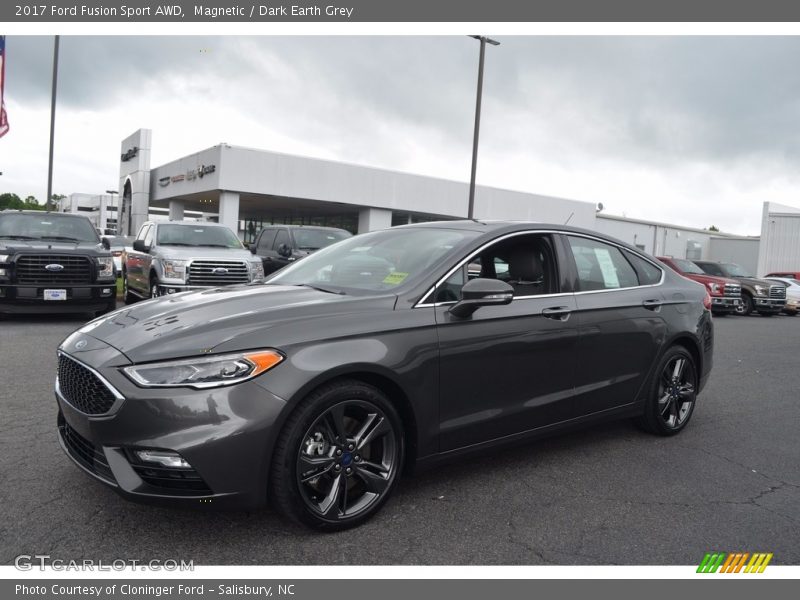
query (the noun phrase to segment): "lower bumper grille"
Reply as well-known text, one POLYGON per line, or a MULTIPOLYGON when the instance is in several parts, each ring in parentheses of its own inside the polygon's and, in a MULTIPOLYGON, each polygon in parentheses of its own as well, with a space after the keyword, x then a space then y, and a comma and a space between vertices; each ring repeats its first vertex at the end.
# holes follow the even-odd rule
POLYGON ((72 458, 82 466, 102 479, 109 483, 116 485, 114 477, 103 451, 87 440, 70 427, 62 417, 59 424, 59 432, 67 451, 72 458))
POLYGON ((196 471, 191 468, 166 468, 139 462, 129 452, 129 460, 137 475, 146 483, 156 488, 160 488, 165 492, 203 495, 211 495, 212 491, 196 471))

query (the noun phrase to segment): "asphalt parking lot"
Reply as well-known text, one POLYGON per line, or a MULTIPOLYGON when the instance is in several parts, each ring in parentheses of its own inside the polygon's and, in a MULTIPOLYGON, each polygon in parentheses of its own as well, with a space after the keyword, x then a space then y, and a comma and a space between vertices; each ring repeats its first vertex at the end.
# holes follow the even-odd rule
POLYGON ((285 522, 271 511, 210 513, 157 508, 129 503, 78 470, 62 453, 55 434, 56 411, 52 391, 57 343, 84 322, 81 317, 10 317, 0 322, 0 494, 4 514, 0 522, 0 564, 10 564, 18 554, 47 554, 56 559, 180 559, 212 564, 698 564, 707 550, 774 552, 773 564, 800 564, 800 398, 798 381, 800 318, 754 316, 717 318, 715 368, 687 429, 676 438, 656 438, 641 432, 627 422, 614 423, 440 468, 403 479, 394 497, 375 519, 360 528, 337 534, 317 534, 285 522))

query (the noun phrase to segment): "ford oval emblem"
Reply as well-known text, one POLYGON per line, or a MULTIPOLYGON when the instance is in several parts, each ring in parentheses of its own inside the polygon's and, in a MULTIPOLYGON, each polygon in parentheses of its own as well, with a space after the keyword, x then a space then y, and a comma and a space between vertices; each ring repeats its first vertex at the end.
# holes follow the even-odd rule
POLYGON ((228 273, 228 269, 223 267, 217 267, 212 270, 212 273, 221 275, 226 274, 228 273))
POLYGON ((64 266, 60 264, 52 263, 53 264, 48 264, 44 267, 46 270, 54 272, 61 271, 64 269, 64 266))

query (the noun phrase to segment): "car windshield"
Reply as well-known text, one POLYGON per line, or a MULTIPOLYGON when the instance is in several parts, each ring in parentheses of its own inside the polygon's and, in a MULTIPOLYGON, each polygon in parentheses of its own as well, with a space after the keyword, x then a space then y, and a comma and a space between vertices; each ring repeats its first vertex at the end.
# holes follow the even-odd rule
POLYGON ((349 232, 342 230, 328 230, 324 229, 298 228, 293 231, 296 244, 299 250, 317 250, 328 246, 345 238, 352 237, 349 232))
POLYGON ((692 262, 688 260, 680 259, 673 259, 673 261, 678 268, 683 272, 689 274, 704 274, 704 271, 692 262))
POLYGON ((158 226, 157 245, 200 246, 235 248, 243 248, 242 244, 234 233, 226 227, 216 226, 209 226, 201 224, 193 225, 164 224, 158 226))
POLYGON ((43 213, 38 215, 16 213, 0 215, 0 238, 23 240, 40 240, 100 243, 100 238, 89 220, 83 217, 62 215, 51 213, 43 213))
POLYGON ((349 238, 327 247, 279 271, 267 281, 268 284, 283 285, 303 285, 341 293, 349 291, 379 291, 392 290, 437 266, 443 258, 455 249, 476 236, 478 232, 441 228, 396 228, 369 233, 349 238))
POLYGON ((752 277, 752 275, 748 274, 742 267, 734 263, 723 263, 722 266, 725 271, 729 276, 736 277, 752 277))

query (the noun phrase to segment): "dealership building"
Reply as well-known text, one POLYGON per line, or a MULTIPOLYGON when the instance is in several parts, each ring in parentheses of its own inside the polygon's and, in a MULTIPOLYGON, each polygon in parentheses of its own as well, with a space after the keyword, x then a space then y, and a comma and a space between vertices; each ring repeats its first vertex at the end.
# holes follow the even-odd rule
MULTIPOLYGON (((119 189, 113 213, 119 235, 134 235, 143 222, 154 218, 215 220, 232 228, 245 241, 251 241, 263 225, 283 223, 332 226, 360 233, 407 223, 465 218, 467 212, 469 183, 223 144, 151 168, 152 131, 141 128, 121 143, 119 189)), ((536 221, 546 223, 565 223, 612 235, 654 255, 736 262, 756 274, 779 269, 800 269, 800 209, 765 202, 761 238, 736 235, 604 214, 594 203, 481 186, 476 187, 474 215, 479 219, 536 221)), ((69 207, 75 213, 75 201, 69 207)))

